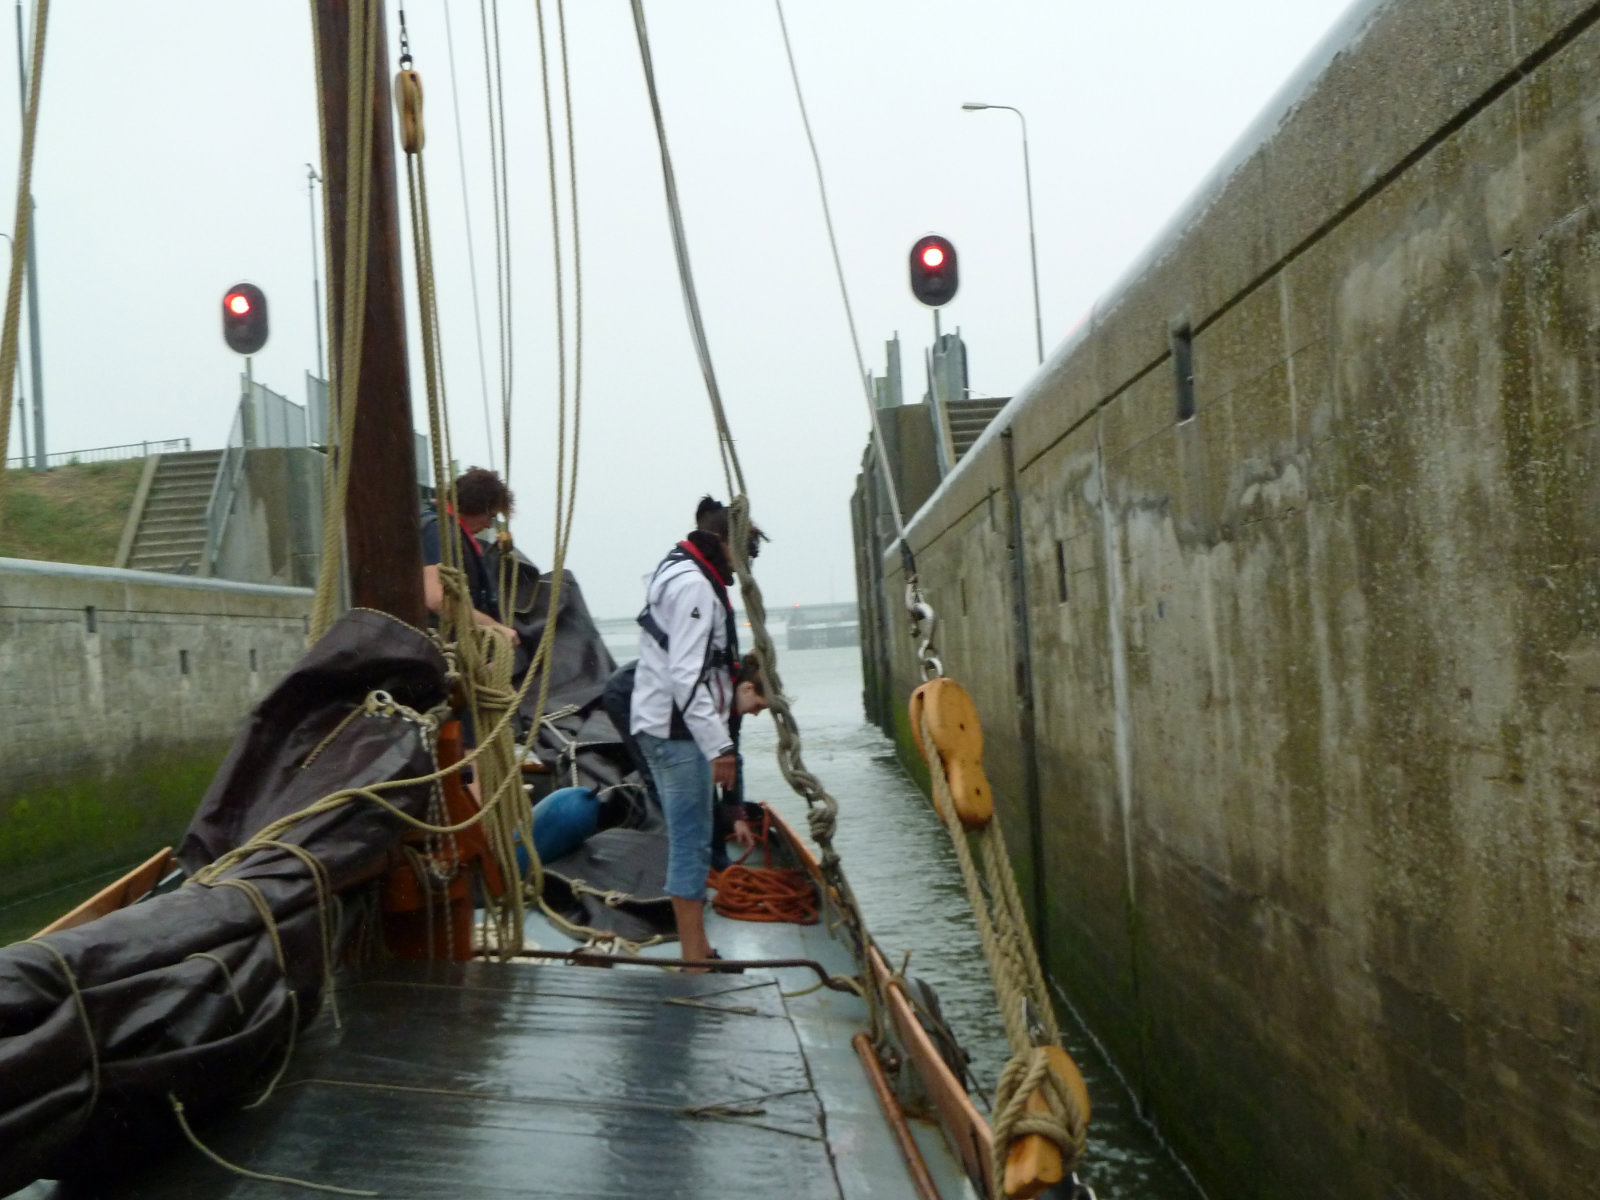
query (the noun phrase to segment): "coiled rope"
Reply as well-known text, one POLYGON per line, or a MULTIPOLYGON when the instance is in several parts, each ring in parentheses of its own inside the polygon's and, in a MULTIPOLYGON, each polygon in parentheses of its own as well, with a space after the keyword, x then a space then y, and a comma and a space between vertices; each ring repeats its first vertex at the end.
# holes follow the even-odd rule
POLYGON ((770 812, 764 809, 761 830, 757 837, 763 858, 763 866, 755 867, 743 865, 755 850, 754 845, 738 860, 720 871, 711 871, 707 884, 716 891, 713 909, 724 917, 751 922, 814 924, 819 920, 818 901, 814 883, 809 873, 801 868, 776 868, 771 863, 770 812))

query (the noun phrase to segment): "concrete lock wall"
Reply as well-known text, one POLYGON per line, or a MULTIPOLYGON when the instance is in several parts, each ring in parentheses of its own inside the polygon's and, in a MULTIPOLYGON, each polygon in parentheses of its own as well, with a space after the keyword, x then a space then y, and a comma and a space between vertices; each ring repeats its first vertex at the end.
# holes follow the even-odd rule
MULTIPOLYGON (((1600 480, 1600 6, 1575 0, 1401 0, 1363 5, 1150 256, 1049 361, 910 526, 921 579, 940 615, 944 666, 973 692, 985 721, 988 763, 1025 896, 1035 897, 1047 968, 1084 1013, 1199 1181, 1216 1197, 1600 1197, 1600 480), (1173 329, 1189 330, 1194 416, 1180 420, 1173 329)), ((875 654, 886 654, 901 700, 919 678, 901 616, 899 554, 884 555, 875 654)), ((899 701, 894 724, 903 755, 912 756, 899 701)))
POLYGON ((0 760, 0 903, 146 857, 180 834, 247 711, 303 653, 311 593, 304 590, 165 576, 135 571, 0 559, 0 707, 6 730, 0 760))
POLYGON ((223 526, 214 573, 221 578, 299 587, 315 587, 321 544, 322 487, 325 464, 323 452, 305 448, 254 448, 245 451, 234 499, 223 526))

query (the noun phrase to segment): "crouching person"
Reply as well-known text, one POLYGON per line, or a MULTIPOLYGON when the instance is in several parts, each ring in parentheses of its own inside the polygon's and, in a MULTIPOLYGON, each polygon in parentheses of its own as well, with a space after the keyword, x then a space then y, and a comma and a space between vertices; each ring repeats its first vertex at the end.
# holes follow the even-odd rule
POLYGON ((646 578, 646 603, 638 618, 642 631, 628 724, 659 795, 668 830, 669 855, 665 890, 672 902, 683 958, 700 961, 717 958, 706 937, 703 911, 713 829, 713 787, 733 792, 738 786, 738 759, 730 725, 735 699, 734 668, 738 654, 733 608, 727 590, 732 574, 727 543, 727 510, 707 496, 696 511, 697 525, 646 578))

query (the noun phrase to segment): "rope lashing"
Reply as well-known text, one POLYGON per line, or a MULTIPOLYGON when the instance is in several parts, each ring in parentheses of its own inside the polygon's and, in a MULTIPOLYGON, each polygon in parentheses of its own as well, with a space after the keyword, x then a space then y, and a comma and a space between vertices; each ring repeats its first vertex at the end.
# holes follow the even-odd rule
POLYGON ((1075 1065, 1059 1044, 1060 1035, 1006 851, 1000 823, 995 821, 981 764, 982 740, 974 705, 954 680, 938 679, 919 687, 910 705, 917 743, 928 764, 935 808, 950 835, 1000 1007, 1012 1054, 997 1088, 991 1177, 996 1196, 1031 1197, 1063 1179, 1083 1157, 1090 1111, 1087 1093, 1075 1065), (982 878, 969 841, 969 833, 980 842, 982 878))
POLYGON ((42 949, 53 959, 63 975, 71 994, 75 1011, 84 1034, 89 1053, 91 1069, 91 1090, 80 1120, 79 1131, 85 1128, 97 1108, 102 1086, 100 1052, 79 983, 66 957, 54 946, 41 938, 34 938, 27 943, 42 949))

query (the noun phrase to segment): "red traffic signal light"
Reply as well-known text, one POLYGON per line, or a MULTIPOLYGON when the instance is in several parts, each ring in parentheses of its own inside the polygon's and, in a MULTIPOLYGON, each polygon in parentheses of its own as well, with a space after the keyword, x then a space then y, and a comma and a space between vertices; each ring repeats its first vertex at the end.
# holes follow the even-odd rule
POLYGON ((910 258, 910 283, 913 294, 924 306, 937 307, 948 302, 956 293, 959 281, 956 252, 952 243, 941 235, 929 234, 919 239, 912 247, 910 258))
POLYGON ((222 305, 224 338, 229 347, 239 354, 250 355, 258 352, 264 345, 268 336, 268 319, 266 297, 259 287, 248 283, 239 283, 225 292, 222 305))

